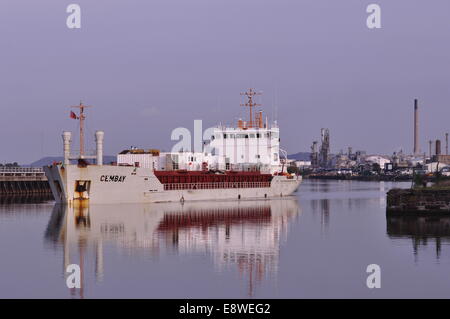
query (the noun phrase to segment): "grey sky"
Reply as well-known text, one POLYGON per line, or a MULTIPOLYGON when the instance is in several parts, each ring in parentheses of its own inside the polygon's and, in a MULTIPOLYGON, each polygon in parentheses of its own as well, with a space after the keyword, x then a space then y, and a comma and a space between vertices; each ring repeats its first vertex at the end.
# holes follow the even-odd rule
POLYGON ((283 147, 290 153, 308 151, 312 140, 320 138, 320 127, 330 127, 332 152, 351 146, 373 153, 391 153, 401 147, 410 152, 412 148, 412 111, 414 97, 420 98, 421 148, 426 151, 428 139, 442 138, 449 129, 450 95, 448 88, 450 77, 450 2, 446 0, 370 0, 156 0, 148 1, 126 0, 1 0, 0 5, 0 135, 0 162, 14 161, 29 163, 43 156, 61 154, 61 130, 76 131, 76 122, 68 118, 69 107, 82 101, 96 107, 89 111, 87 144, 92 145, 94 130, 105 130, 106 153, 112 155, 131 145, 168 149, 174 144, 169 140, 172 129, 181 126, 193 129, 193 119, 203 119, 206 127, 220 122, 231 123, 245 112, 239 105, 239 93, 251 86, 263 91, 263 109, 271 117, 276 103, 283 147), (366 6, 376 2, 382 7, 382 30, 369 30, 366 26, 366 6), (82 7, 82 29, 73 31, 66 27, 66 6, 76 2, 82 7))

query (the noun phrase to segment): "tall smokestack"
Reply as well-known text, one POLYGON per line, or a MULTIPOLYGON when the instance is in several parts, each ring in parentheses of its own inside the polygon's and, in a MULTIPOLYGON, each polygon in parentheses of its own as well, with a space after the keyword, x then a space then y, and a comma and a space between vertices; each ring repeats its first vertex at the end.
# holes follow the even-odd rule
POLYGON ((419 117, 418 110, 418 101, 416 98, 414 101, 414 155, 416 155, 420 153, 419 140, 419 120, 418 115, 419 117))
POLYGON ((448 152, 448 138, 449 134, 447 133, 445 134, 446 140, 446 154, 444 155, 449 155, 448 152))
POLYGON ((429 154, 430 160, 432 157, 432 147, 433 141, 431 140, 429 140, 429 154))
POLYGON ((435 154, 437 155, 441 155, 441 142, 440 140, 436 140, 435 143, 435 154))

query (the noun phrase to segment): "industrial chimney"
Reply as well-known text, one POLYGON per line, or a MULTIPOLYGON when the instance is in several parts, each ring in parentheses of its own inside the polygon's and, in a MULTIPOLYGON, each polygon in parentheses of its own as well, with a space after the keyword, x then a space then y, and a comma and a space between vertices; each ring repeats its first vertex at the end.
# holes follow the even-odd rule
POLYGON ((435 155, 441 155, 441 142, 438 138, 438 140, 436 140, 435 145, 435 155))
POLYGON ((102 131, 96 131, 95 135, 96 143, 96 164, 101 166, 102 164, 103 166, 103 144, 104 132, 102 131))
POLYGON ((429 154, 430 160, 432 157, 432 147, 433 141, 431 140, 429 140, 429 154))
POLYGON ((414 101, 414 155, 418 155, 420 153, 419 140, 419 120, 418 115, 419 117, 418 110, 418 101, 416 98, 414 101))
POLYGON ((444 155, 449 155, 448 152, 448 138, 449 134, 447 133, 445 134, 446 142, 446 154, 444 155))
POLYGON ((70 163, 70 152, 71 136, 71 132, 65 131, 64 130, 62 135, 63 141, 63 145, 64 161, 64 165, 69 165, 70 163))

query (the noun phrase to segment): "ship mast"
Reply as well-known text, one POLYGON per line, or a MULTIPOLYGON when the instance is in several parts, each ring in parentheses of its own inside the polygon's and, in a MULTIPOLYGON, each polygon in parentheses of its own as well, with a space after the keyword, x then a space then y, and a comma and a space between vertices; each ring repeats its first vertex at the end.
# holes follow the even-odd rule
POLYGON ((239 105, 249 107, 249 122, 246 128, 250 128, 254 127, 254 123, 256 124, 259 122, 253 120, 253 115, 252 108, 257 106, 261 106, 261 104, 256 104, 258 103, 253 102, 253 97, 257 95, 262 95, 262 93, 261 92, 257 92, 253 89, 251 88, 246 92, 240 93, 241 96, 247 96, 248 100, 246 103, 239 105))
POLYGON ((85 107, 93 107, 91 106, 83 105, 81 101, 80 100, 80 104, 76 106, 70 106, 73 108, 79 108, 79 116, 78 116, 72 112, 71 115, 72 118, 79 120, 80 126, 80 131, 79 135, 80 139, 80 158, 83 158, 85 149, 84 148, 84 121, 86 118, 84 111, 85 107))

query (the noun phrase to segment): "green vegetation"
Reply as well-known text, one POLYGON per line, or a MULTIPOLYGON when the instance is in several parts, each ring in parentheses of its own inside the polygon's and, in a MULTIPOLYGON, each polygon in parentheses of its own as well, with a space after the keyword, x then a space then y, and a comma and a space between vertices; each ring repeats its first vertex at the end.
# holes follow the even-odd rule
POLYGON ((0 167, 20 167, 17 162, 12 162, 14 163, 8 163, 4 164, 0 163, 0 167))
POLYGON ((417 189, 420 188, 427 188, 435 190, 441 190, 450 189, 450 177, 448 176, 444 176, 439 172, 437 172, 432 175, 416 174, 414 174, 413 183, 413 188, 417 189))

